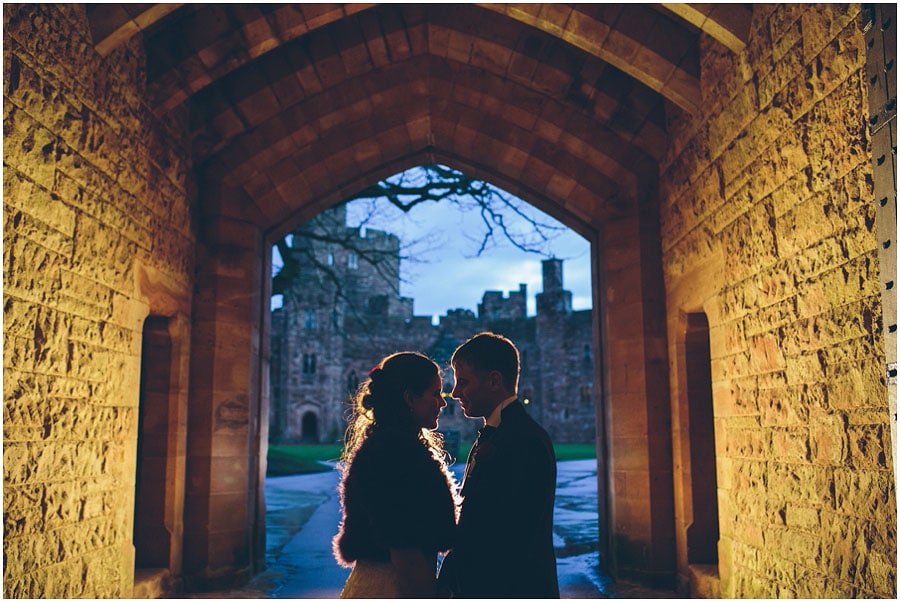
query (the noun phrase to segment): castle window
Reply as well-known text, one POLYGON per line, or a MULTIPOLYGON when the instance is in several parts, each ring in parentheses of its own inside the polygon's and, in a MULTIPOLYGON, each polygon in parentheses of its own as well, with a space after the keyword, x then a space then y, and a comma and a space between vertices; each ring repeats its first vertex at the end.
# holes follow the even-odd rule
POLYGON ((328 253, 327 262, 327 263, 329 266, 333 266, 334 264, 334 254, 332 253, 328 253))
POLYGON ((315 310, 305 310, 304 315, 304 328, 307 330, 316 330, 316 314, 315 310))
POLYGON ((358 257, 356 253, 350 253, 348 255, 347 260, 347 264, 348 268, 353 270, 358 269, 358 257))
POLYGON ((310 375, 316 373, 316 358, 315 354, 303 354, 302 372, 306 375, 310 375))

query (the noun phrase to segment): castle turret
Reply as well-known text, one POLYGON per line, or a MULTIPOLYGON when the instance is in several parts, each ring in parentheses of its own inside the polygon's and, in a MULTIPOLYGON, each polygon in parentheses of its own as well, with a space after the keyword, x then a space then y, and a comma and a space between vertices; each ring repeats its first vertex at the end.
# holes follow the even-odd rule
POLYGON ((563 290, 563 283, 562 260, 556 259, 542 260, 543 291, 546 293, 559 291, 563 290))
POLYGON ((572 312, 572 292, 563 289, 563 283, 562 260, 556 259, 550 259, 542 261, 543 283, 543 292, 536 295, 537 315, 568 314, 572 312))

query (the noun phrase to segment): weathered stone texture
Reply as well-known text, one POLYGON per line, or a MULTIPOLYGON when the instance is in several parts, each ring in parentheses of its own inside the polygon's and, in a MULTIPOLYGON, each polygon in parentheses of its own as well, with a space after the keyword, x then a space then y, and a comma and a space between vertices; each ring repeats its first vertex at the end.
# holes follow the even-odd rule
POLYGON ((137 264, 152 265, 189 290, 194 246, 189 216, 187 151, 172 125, 153 118, 144 101, 145 73, 139 44, 129 44, 103 60, 93 50, 82 5, 4 5, 4 291, 4 400, 3 423, 5 597, 130 597, 135 558, 131 542, 137 433, 137 400, 142 322, 148 311, 147 291, 138 286, 135 271, 137 264), (122 299, 141 303, 143 313, 122 313, 122 299))
MULTIPOLYGON (((670 124, 673 144, 662 168, 662 247, 670 326, 680 311, 697 311, 696 298, 709 317, 719 494, 719 562, 722 594, 727 597, 895 596, 896 592, 896 511, 887 396, 883 372, 884 354, 869 142, 866 130, 865 44, 857 23, 858 5, 755 5, 752 33, 747 49, 736 56, 706 39, 703 44, 701 92, 710 109, 688 121, 681 117, 670 124), (718 266, 719 280, 691 280, 709 262, 718 266)), ((670 350, 679 335, 670 328, 670 350)), ((671 398, 678 399, 676 380, 671 398)))

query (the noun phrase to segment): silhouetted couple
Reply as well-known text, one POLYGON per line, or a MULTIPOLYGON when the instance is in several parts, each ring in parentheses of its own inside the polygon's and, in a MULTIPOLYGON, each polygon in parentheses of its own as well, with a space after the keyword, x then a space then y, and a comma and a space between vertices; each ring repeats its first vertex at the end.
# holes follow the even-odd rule
POLYGON ((469 418, 482 418, 485 422, 469 454, 461 491, 448 469, 441 437, 435 431, 444 401, 440 367, 421 353, 408 352, 393 354, 382 360, 360 387, 344 453, 340 491, 343 516, 333 547, 338 563, 353 568, 341 594, 342 598, 454 597, 459 598, 559 598, 552 530, 556 477, 555 456, 548 433, 529 416, 517 395, 520 355, 509 339, 492 333, 480 333, 457 348, 450 360, 454 375, 452 394, 469 418), (445 554, 438 573, 436 569, 439 554, 445 554))

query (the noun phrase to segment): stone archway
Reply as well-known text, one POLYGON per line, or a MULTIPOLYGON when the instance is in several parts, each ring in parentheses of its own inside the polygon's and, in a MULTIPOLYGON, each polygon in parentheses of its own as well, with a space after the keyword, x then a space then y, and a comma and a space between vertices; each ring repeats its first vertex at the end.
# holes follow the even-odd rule
MULTIPOLYGON (((633 446, 636 438, 631 433, 609 433, 610 420, 619 420, 622 412, 634 412, 633 397, 618 397, 635 385, 642 387, 663 386, 665 382, 645 376, 640 380, 627 383, 610 380, 611 365, 631 364, 635 367, 629 378, 635 378, 653 360, 640 358, 642 347, 636 341, 663 335, 647 332, 643 320, 633 317, 633 298, 627 298, 628 305, 620 305, 620 300, 605 298, 598 276, 602 273, 606 287, 613 285, 620 290, 638 291, 642 287, 639 266, 627 262, 610 269, 597 258, 610 254, 620 259, 624 255, 631 256, 633 261, 639 261, 640 254, 631 249, 634 241, 639 239, 637 220, 619 220, 615 234, 602 236, 597 232, 593 237, 595 307, 599 308, 594 328, 596 340, 603 341, 600 354, 595 359, 597 366, 594 389, 600 392, 607 404, 598 406, 598 428, 602 430, 599 442, 598 488, 601 498, 599 514, 604 533, 610 533, 610 540, 601 542, 603 557, 608 570, 618 570, 621 574, 664 575, 671 564, 671 556, 661 552, 657 560, 662 568, 657 570, 635 569, 635 564, 645 563, 648 549, 654 544, 639 533, 626 539, 615 536, 615 530, 609 527, 615 522, 614 508, 624 514, 629 506, 639 506, 646 512, 671 513, 670 481, 665 478, 668 453, 672 453, 664 438, 665 433, 658 433, 656 452, 664 456, 657 463, 664 476, 654 475, 651 484, 649 468, 637 468, 631 481, 636 488, 641 479, 645 479, 649 488, 641 487, 633 492, 623 486, 611 489, 612 469, 608 463, 618 446, 633 446), (652 487, 662 487, 655 507, 648 504, 648 490, 652 496, 652 487), (614 404, 617 398, 628 404, 617 410, 614 404), (603 328, 600 320, 613 326, 603 328)), ((661 387, 660 394, 652 399, 656 407, 648 407, 643 416, 667 412, 667 399, 661 387)), ((265 527, 261 520, 248 521, 246 528, 254 533, 253 538, 261 544, 265 527)), ((263 325, 258 331, 251 323, 247 325, 248 330, 263 333, 258 344, 262 347, 266 345, 267 315, 258 317, 263 325)), ((267 261, 267 245, 261 243, 253 254, 244 255, 248 263, 255 254, 260 264, 267 261)), ((265 430, 257 423, 255 434, 260 458, 264 453, 265 430)), ((639 510, 628 519, 618 516, 618 526, 630 519, 647 525, 652 519, 640 515, 639 510)), ((652 295, 640 302, 648 314, 653 312, 652 295)), ((260 390, 260 411, 263 416, 268 391, 260 390)), ((635 467, 623 467, 618 471, 619 477, 634 471, 635 467)), ((247 270, 254 273, 268 273, 270 269, 257 267, 247 270)), ((246 290, 241 297, 255 297, 259 292, 246 290)), ((664 416, 655 420, 665 421, 664 416)), ((260 365, 260 374, 265 366, 260 365)))
MULTIPOLYGON (((244 317, 249 347, 263 350, 254 372, 265 376, 267 317, 260 312, 268 292, 260 277, 269 273, 268 247, 295 226, 381 178, 425 162, 442 163, 498 185, 548 213, 592 241, 593 285, 598 318, 594 330, 599 353, 594 387, 606 404, 598 406, 598 423, 608 436, 600 444, 601 501, 600 516, 610 539, 603 547, 610 571, 669 579, 674 569, 673 535, 665 517, 672 515, 671 452, 668 430, 660 429, 650 438, 651 425, 668 423, 668 386, 663 374, 650 372, 653 365, 666 365, 657 205, 654 135, 665 127, 661 101, 642 102, 639 129, 625 142, 602 122, 566 108, 571 101, 504 74, 494 66, 480 67, 448 55, 450 39, 432 32, 452 30, 478 44, 478 35, 461 32, 438 13, 433 27, 425 21, 413 27, 428 41, 385 67, 335 75, 319 95, 299 99, 286 111, 262 104, 254 127, 239 126, 219 149, 206 149, 199 192, 204 210, 206 261, 228 263, 232 276, 210 263, 211 285, 219 296, 255 300, 244 317), (609 460, 638 445, 647 453, 616 464, 609 460), (617 378, 610 366, 629 366, 628 378, 617 378), (636 430, 613 427, 625 420, 636 430)), ((222 103, 225 83, 210 85, 201 96, 212 109, 199 114, 198 138, 221 136, 218 129, 239 107, 222 103)), ((537 47, 556 48, 560 55, 535 66, 540 80, 550 83, 573 52, 543 33, 535 34, 537 47)), ((259 396, 248 403, 246 415, 267 414, 267 393, 256 379, 246 385, 259 396)), ((253 423, 245 453, 262 456, 265 448, 261 423, 253 423)), ((332 48, 336 56, 351 49, 352 37, 332 48)), ((625 94, 642 99, 647 91, 633 84, 625 94)), ((261 542, 262 534, 248 515, 246 528, 261 542)), ((255 99, 272 93, 261 87, 255 99)), ((387 14, 408 9, 384 8, 387 14)), ((250 76, 239 68, 235 77, 250 76)), ((232 355, 223 347, 224 361, 232 355)))
POLYGON ((601 512, 608 517, 610 559, 619 574, 686 579, 689 484, 684 467, 689 419, 678 400, 685 389, 677 353, 680 314, 701 311, 708 315, 719 482, 721 593, 751 597, 846 595, 896 597, 896 528, 894 463, 896 367, 884 350, 897 338, 893 262, 895 201, 891 72, 895 67, 897 11, 851 4, 657 5, 626 4, 434 5, 206 4, 191 5, 4 4, 4 262, 4 463, 5 545, 12 560, 3 591, 9 597, 128 597, 134 587, 133 511, 141 326, 147 315, 184 317, 171 341, 180 344, 170 392, 168 452, 173 471, 165 507, 174 533, 169 564, 192 590, 233 584, 262 567, 262 457, 266 454, 268 246, 273 239, 364 186, 417 163, 441 161, 511 191, 594 240, 595 340, 604 352, 596 388, 608 402, 596 410, 607 439, 598 459, 611 484, 601 512))

